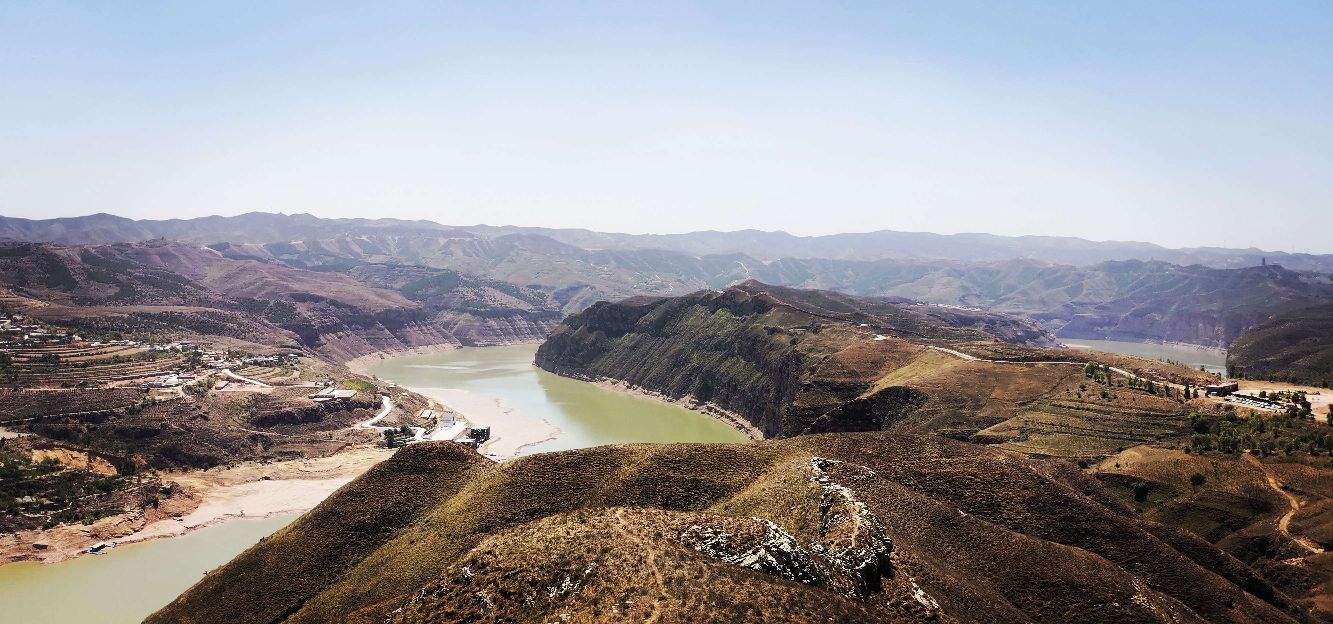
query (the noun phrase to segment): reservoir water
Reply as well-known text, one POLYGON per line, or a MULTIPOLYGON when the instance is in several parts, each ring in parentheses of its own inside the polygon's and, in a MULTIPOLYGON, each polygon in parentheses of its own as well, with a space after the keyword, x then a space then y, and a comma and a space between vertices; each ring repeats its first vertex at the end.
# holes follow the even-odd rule
MULTIPOLYGON (((745 436, 722 422, 683 408, 547 373, 532 365, 536 344, 499 347, 468 348, 435 354, 392 357, 376 363, 371 373, 406 386, 461 389, 527 415, 545 420, 562 430, 559 438, 524 448, 529 453, 625 442, 744 442, 745 436)), ((236 520, 174 538, 121 546, 101 555, 88 555, 53 565, 24 562, 0 566, 0 624, 52 623, 57 624, 90 622, 113 624, 137 622, 176 597, 208 572, 293 520, 295 515, 262 520, 236 520)))
POLYGON ((1096 349, 1102 351, 1182 363, 1190 368, 1197 369, 1201 366, 1208 372, 1225 375, 1226 367, 1226 350, 1199 346, 1168 343, 1138 342, 1101 340, 1069 339, 1061 338, 1061 342, 1071 347, 1096 349))
POLYGON ((393 357, 376 363, 368 369, 372 374, 410 388, 450 388, 497 400, 503 408, 515 410, 525 416, 545 420, 561 430, 558 438, 523 448, 523 454, 629 442, 739 442, 748 439, 729 425, 699 413, 659 401, 552 374, 533 365, 536 344, 496 347, 473 347, 438 353, 393 357))
POLYGON ((5 624, 70 623, 128 624, 140 622, 149 614, 168 603, 202 577, 203 573, 225 563, 250 546, 294 520, 295 515, 256 520, 235 520, 189 533, 181 537, 119 546, 98 555, 85 555, 62 563, 47 565, 34 562, 21 562, 0 566, 0 621, 5 624))

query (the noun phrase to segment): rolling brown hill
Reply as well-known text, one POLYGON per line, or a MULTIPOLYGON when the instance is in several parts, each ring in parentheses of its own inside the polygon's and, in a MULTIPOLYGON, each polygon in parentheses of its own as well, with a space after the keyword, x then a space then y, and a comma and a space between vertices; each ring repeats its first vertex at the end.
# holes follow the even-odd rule
POLYGON ((405 448, 295 522, 213 572, 149 619, 150 623, 345 622, 631 622, 654 621, 797 622, 1310 622, 1299 608, 1245 565, 1188 533, 1143 520, 1068 463, 1036 461, 934 436, 864 433, 823 435, 738 445, 629 445, 540 454, 497 465, 451 443, 426 443, 405 448))

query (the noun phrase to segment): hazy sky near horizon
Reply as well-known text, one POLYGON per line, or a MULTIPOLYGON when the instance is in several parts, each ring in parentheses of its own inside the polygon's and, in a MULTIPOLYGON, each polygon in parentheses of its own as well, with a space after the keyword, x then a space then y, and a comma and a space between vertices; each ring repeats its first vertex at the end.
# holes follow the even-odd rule
POLYGON ((425 218, 452 224, 492 223, 642 232, 753 228, 807 234, 883 229, 1049 235, 1333 253, 1333 3, 1321 2, 575 3, 109 2, 0 2, 0 215, 39 218, 107 212, 135 218, 174 218, 264 210, 334 216, 425 218))

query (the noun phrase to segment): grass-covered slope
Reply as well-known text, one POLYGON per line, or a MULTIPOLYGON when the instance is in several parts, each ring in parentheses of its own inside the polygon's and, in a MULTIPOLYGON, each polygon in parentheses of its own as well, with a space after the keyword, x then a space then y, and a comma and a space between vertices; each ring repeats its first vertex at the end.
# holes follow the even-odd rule
POLYGON ((236 558, 219 572, 211 573, 153 618, 163 622, 279 622, 303 610, 310 601, 424 515, 452 495, 490 461, 457 445, 409 445, 352 483, 337 491, 328 501, 236 558))
POLYGON ((565 321, 539 349, 535 361, 544 368, 569 376, 615 378, 674 396, 690 396, 741 413, 767 433, 782 431, 783 408, 791 402, 808 361, 784 331, 767 330, 764 318, 779 324, 783 310, 775 310, 771 302, 736 290, 720 296, 698 295, 666 300, 628 301, 621 304, 600 303, 565 321))
POLYGON ((237 557, 150 618, 149 622, 630 622, 654 621, 799 622, 939 621, 950 622, 1308 622, 1288 600, 1241 563, 1188 534, 1143 521, 1068 464, 1033 460, 936 437, 863 432, 734 445, 629 445, 550 453, 495 465, 445 442, 415 445, 341 490, 304 518, 237 557))
MULTIPOLYGON (((714 404, 743 417, 769 437, 787 437, 810 433, 904 428, 967 437, 1013 418, 1020 408, 1030 414, 983 441, 1029 441, 1031 429, 1061 429, 1064 433, 1015 450, 1067 456, 1104 454, 1132 442, 1152 441, 1181 427, 1186 407, 1165 392, 1118 391, 1124 384, 1089 390, 1082 366, 1068 363, 1105 355, 1038 348, 1010 342, 1041 343, 1046 336, 1024 322, 1002 316, 884 299, 864 299, 822 291, 795 290, 748 282, 721 292, 706 291, 678 298, 645 298, 598 304, 564 321, 537 351, 537 365, 572 378, 619 380, 670 396, 714 404), (1058 424, 1088 416, 1115 422, 1072 428, 1058 424), (1158 421, 1126 425, 1120 415, 1132 412, 1158 421), (1064 363, 1024 365, 1016 362, 1060 361, 1064 363), (1100 432, 1097 441, 1083 439, 1100 432)), ((1106 363, 1158 377, 1198 383, 1197 372, 1157 363, 1117 359, 1106 363)))

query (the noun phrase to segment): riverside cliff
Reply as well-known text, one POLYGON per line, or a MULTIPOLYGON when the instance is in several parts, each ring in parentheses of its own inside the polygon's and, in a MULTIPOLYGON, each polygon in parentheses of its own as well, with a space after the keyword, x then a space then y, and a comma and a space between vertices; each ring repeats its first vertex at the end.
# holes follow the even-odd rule
MULTIPOLYGON (((908 367, 920 358, 935 361, 933 349, 950 345, 1013 358, 1035 358, 1042 350, 1027 345, 1050 344, 1051 338, 1031 323, 1003 316, 889 299, 859 298, 829 292, 788 289, 750 281, 723 291, 703 291, 678 298, 634 298, 616 303, 599 303, 565 320, 538 350, 535 363, 554 373, 589 380, 613 379, 675 398, 689 397, 741 415, 770 438, 822 432, 881 430, 908 419, 936 397, 935 407, 943 407, 950 390, 931 383, 913 383, 909 377, 889 378, 888 373, 908 367)), ((957 367, 932 367, 918 361, 918 372, 957 367)))

